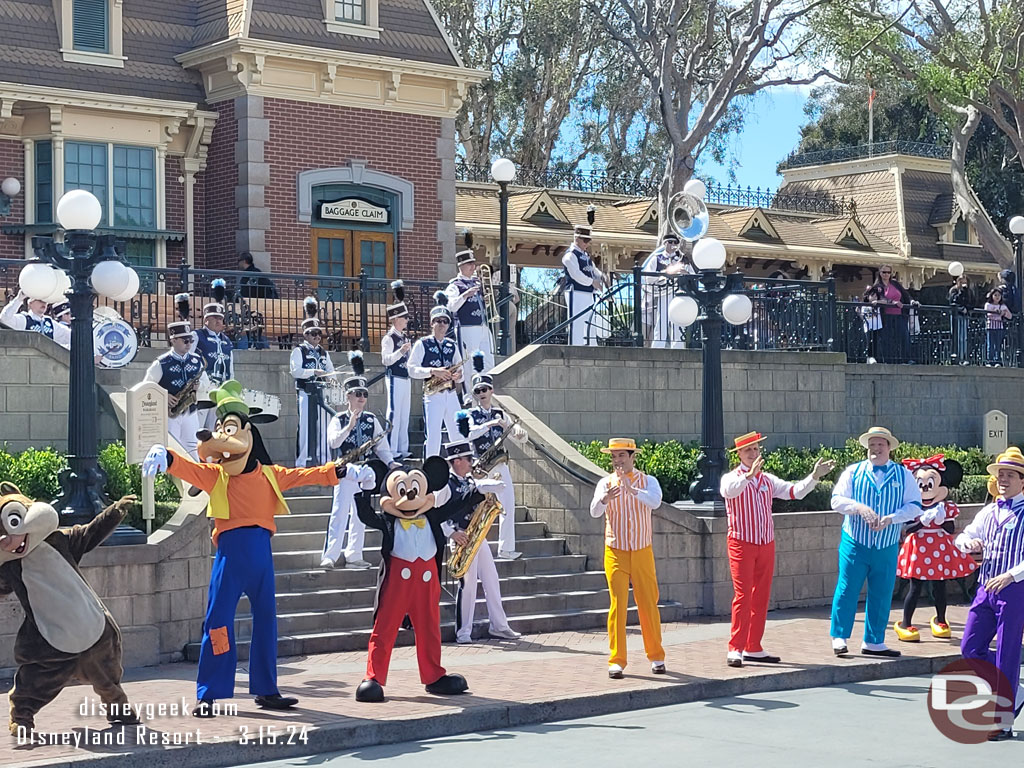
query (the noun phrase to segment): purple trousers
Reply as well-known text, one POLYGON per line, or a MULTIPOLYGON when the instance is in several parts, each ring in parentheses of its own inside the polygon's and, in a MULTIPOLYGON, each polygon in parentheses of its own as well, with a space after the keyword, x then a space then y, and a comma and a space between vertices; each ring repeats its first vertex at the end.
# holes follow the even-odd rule
POLYGON ((996 666, 1005 677, 1010 686, 1006 696, 1012 703, 1016 694, 1020 675, 1022 640, 1024 633, 1024 582, 1014 582, 996 594, 989 594, 980 583, 975 598, 969 610, 961 644, 961 654, 966 659, 980 659, 996 666), (992 652, 989 647, 992 638, 996 637, 996 651, 992 652))

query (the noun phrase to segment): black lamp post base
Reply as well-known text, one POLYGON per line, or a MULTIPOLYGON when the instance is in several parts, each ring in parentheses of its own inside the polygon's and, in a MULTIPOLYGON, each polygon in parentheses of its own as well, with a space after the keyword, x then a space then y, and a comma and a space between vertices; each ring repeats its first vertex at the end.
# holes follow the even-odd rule
POLYGON ((69 456, 70 468, 60 477, 62 490, 52 506, 59 512, 61 525, 69 526, 88 523, 105 509, 109 503, 101 491, 105 483, 105 475, 95 463, 95 457, 83 457, 69 456))
POLYGON ((724 502, 721 498, 705 500, 704 502, 697 502, 691 499, 678 502, 673 506, 682 509, 698 517, 725 517, 726 511, 724 502))
POLYGON ((115 530, 103 543, 103 546, 134 545, 147 543, 147 537, 144 532, 122 523, 115 530))

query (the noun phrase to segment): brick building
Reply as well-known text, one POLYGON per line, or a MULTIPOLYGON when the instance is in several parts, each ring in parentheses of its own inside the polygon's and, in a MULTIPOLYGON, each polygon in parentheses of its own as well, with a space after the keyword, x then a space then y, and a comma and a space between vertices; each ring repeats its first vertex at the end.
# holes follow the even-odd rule
POLYGON ((124 237, 129 258, 140 265, 177 266, 184 258, 197 267, 234 268, 238 252, 250 251, 261 268, 303 274, 355 275, 363 268, 372 276, 433 279, 452 270, 455 230, 454 118, 467 88, 488 74, 464 68, 427 0, 13 0, 0 6, 5 43, 0 49, 0 178, 17 177, 23 189, 0 221, 0 258, 19 258, 30 253, 31 235, 53 233, 55 201, 69 188, 87 188, 104 204, 103 229, 124 237))

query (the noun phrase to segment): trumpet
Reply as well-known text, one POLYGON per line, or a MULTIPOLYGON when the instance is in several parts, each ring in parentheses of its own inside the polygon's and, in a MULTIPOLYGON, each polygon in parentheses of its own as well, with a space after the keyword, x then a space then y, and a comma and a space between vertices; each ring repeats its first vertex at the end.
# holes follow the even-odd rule
POLYGON ((491 267, 487 264, 482 264, 477 267, 477 274, 484 300, 487 315, 486 322, 490 327, 493 336, 497 336, 500 325, 500 317, 498 309, 497 298, 491 267))
MULTIPOLYGON (((456 387, 458 383, 451 379, 443 379, 436 377, 432 377, 426 380, 423 386, 423 394, 428 396, 436 394, 456 387)), ((449 374, 453 374, 463 368, 464 363, 460 362, 444 368, 449 374)))

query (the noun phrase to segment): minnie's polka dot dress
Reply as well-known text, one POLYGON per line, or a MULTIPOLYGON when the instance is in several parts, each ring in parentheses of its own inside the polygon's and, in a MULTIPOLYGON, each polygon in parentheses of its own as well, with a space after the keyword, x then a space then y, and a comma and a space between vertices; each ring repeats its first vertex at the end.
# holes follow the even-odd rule
MULTIPOLYGON (((959 578, 969 575, 978 567, 973 558, 957 549, 953 543, 954 537, 937 524, 931 523, 923 528, 907 536, 900 549, 897 574, 903 579, 942 580, 959 578)), ((945 521, 958 517, 959 511, 955 504, 948 502, 939 502, 945 506, 945 521)))

